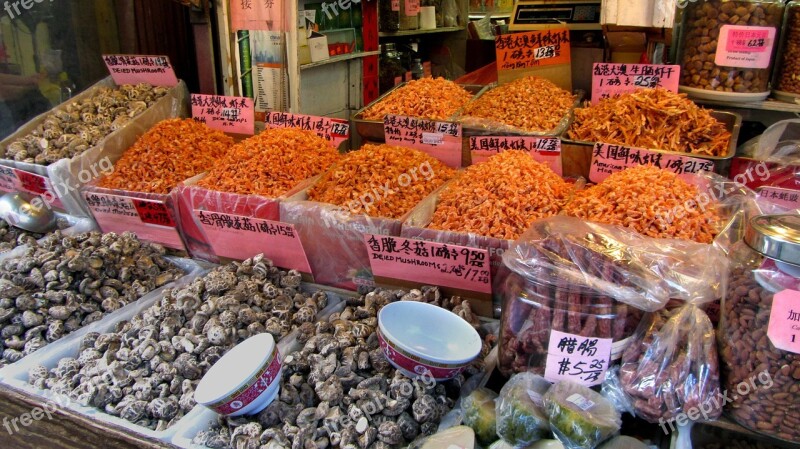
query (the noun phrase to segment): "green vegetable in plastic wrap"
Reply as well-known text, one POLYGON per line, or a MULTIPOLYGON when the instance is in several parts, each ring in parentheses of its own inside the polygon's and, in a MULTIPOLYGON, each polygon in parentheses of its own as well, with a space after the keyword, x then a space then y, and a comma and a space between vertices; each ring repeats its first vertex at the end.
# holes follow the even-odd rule
POLYGON ((463 423, 473 429, 479 442, 483 445, 488 445, 497 439, 495 401, 498 396, 496 393, 486 388, 478 388, 465 398, 463 403, 464 415, 463 423))
POLYGON ((550 384, 541 377, 528 372, 515 374, 502 389, 496 403, 497 423, 497 434, 508 443, 515 447, 525 447, 542 438, 542 434, 548 430, 548 421, 544 411, 542 398, 550 384))
POLYGON ((619 430, 621 425, 621 415, 608 400, 598 393, 584 386, 568 381, 562 381, 550 388, 544 398, 545 406, 550 422, 551 430, 567 449, 582 449, 593 448, 619 430))

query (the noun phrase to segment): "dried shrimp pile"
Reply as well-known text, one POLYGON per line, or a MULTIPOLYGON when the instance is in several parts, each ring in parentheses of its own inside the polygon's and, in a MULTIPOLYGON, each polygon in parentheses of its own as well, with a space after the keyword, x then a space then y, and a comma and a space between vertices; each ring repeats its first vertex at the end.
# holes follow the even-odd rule
POLYGON ((227 156, 198 183, 199 186, 214 190, 242 194, 255 194, 270 197, 276 197, 286 193, 300 182, 323 172, 339 159, 339 153, 323 138, 310 131, 287 128, 288 129, 269 129, 234 146, 227 156))
POLYGON ((505 239, 515 239, 528 228, 534 220, 555 215, 563 208, 571 191, 571 186, 544 164, 537 162, 525 152, 511 150, 494 155, 484 162, 469 167, 441 193, 439 202, 429 228, 465 232, 505 239))
POLYGON ((616 144, 709 156, 722 156, 727 153, 731 135, 726 129, 725 125, 712 116, 709 111, 698 106, 683 95, 659 89, 642 89, 616 97, 604 99, 594 106, 575 110, 575 119, 567 134, 570 139, 584 141, 616 144))
POLYGON ((357 151, 348 153, 310 189, 308 196, 310 200, 338 205, 349 208, 352 213, 364 213, 370 216, 393 218, 399 218, 409 211, 426 196, 455 175, 454 170, 424 153, 413 149, 388 145, 375 145, 367 144, 357 151))
POLYGON ((533 76, 528 76, 497 87, 487 92, 474 101, 467 105, 462 115, 467 123, 476 118, 488 121, 487 125, 496 124, 510 126, 532 132, 544 132, 553 131, 569 112, 575 101, 575 96, 545 79, 533 76))
POLYGON ((437 120, 443 120, 453 115, 471 99, 472 95, 462 87, 444 78, 425 78, 418 80, 413 80, 389 94, 381 101, 364 110, 363 118, 367 120, 383 120, 384 116, 388 114, 402 115, 437 120))
POLYGON ((697 203, 699 193, 696 187, 680 179, 673 173, 652 166, 639 166, 615 173, 599 184, 577 193, 574 199, 563 209, 569 215, 595 222, 624 226, 650 237, 692 240, 702 243, 711 243, 715 235, 718 217, 714 211, 708 207, 685 207, 691 202, 697 203))
POLYGON ((97 185, 101 187, 141 192, 166 194, 181 182, 210 169, 221 158, 234 143, 233 139, 218 131, 213 130, 203 124, 190 119, 171 119, 160 122, 139 138, 133 146, 127 150, 115 165, 113 173, 100 179, 97 185))

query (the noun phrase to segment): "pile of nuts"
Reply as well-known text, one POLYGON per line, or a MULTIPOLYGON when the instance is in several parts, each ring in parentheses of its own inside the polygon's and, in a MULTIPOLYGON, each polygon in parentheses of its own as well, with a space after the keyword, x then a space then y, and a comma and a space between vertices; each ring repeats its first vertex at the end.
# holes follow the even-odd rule
POLYGON ((418 80, 413 80, 393 91, 380 101, 372 105, 363 111, 361 118, 365 120, 378 120, 383 121, 385 115, 391 114, 436 120, 444 120, 452 116, 470 100, 472 95, 462 87, 444 78, 423 78, 418 80))
POLYGON ((331 147, 328 141, 311 131, 288 128, 272 128, 245 140, 233 147, 225 158, 216 165, 197 185, 212 190, 246 195, 250 194, 261 195, 272 198, 285 194, 303 180, 319 175, 330 167, 340 156, 337 150, 331 147))
POLYGON ((145 84, 123 85, 115 89, 100 87, 90 97, 61 106, 46 116, 41 124, 36 127, 30 134, 11 142, 4 148, 0 148, 0 157, 22 162, 48 165, 61 159, 74 157, 95 146, 108 135, 124 126, 135 117, 143 112, 168 93, 168 87, 155 87, 145 84))
POLYGON ((784 29, 786 35, 783 48, 780 56, 781 60, 780 72, 777 78, 777 89, 783 91, 798 94, 800 94, 800 7, 794 5, 789 7, 786 13, 787 17, 784 29))
MULTIPOLYGON (((442 417, 453 408, 466 377, 462 375, 450 381, 438 384, 430 378, 410 379, 393 368, 383 354, 377 339, 377 312, 385 305, 402 299, 438 303, 443 301, 437 287, 408 292, 397 290, 376 290, 358 298, 349 298, 345 309, 314 325, 315 332, 302 338, 303 349, 285 356, 279 397, 260 413, 252 417, 219 418, 210 430, 202 431, 193 439, 193 443, 210 447, 239 449, 264 447, 389 449, 395 447, 406 447, 417 438, 435 433, 442 417)), ((480 356, 466 371, 467 376, 478 374, 483 367, 483 359, 490 349, 486 339, 480 356)), ((462 303, 457 297, 448 302, 457 308, 462 303)))
POLYGON ((529 132, 553 132, 562 121, 566 119, 576 100, 575 96, 546 79, 533 76, 528 76, 497 87, 490 90, 468 104, 460 116, 460 121, 469 126, 481 125, 488 128, 501 128, 510 127, 529 132))
POLYGON ((29 372, 29 380, 34 386, 67 396, 83 405, 94 407, 142 426, 158 431, 168 428, 195 406, 194 390, 202 377, 214 363, 235 345, 251 336, 267 332, 279 340, 298 328, 310 338, 318 312, 327 305, 328 297, 322 290, 310 295, 300 290, 301 276, 297 271, 281 271, 262 256, 219 267, 181 289, 167 289, 158 303, 128 321, 119 323, 113 333, 90 333, 83 339, 78 357, 61 359, 53 369, 37 366, 29 372))
POLYGON ((63 236, 59 230, 30 247, 21 257, 5 260, 0 265, 0 346, 1 353, 0 366, 14 362, 69 333, 100 319, 105 315, 135 301, 149 292, 182 276, 183 272, 163 257, 165 253, 164 247, 140 241, 133 233, 116 234, 84 233, 74 236, 63 236))
MULTIPOLYGON (((43 238, 45 234, 31 232, 13 226, 4 220, 0 218, 0 253, 9 251, 19 246, 35 244, 36 240, 43 238)), ((70 223, 59 217, 56 222, 56 228, 62 230, 68 227, 70 223)))
POLYGON ((694 88, 732 93, 757 93, 769 91, 770 68, 746 68, 718 66, 715 62, 718 49, 727 44, 718 40, 723 26, 731 26, 773 27, 776 31, 776 37, 781 25, 783 6, 781 2, 765 2, 714 0, 689 3, 685 11, 685 30, 686 36, 683 43, 683 54, 681 62, 681 85, 694 88))
POLYGON ((97 185, 100 187, 150 193, 166 194, 181 182, 210 169, 225 155, 234 142, 232 138, 192 119, 169 119, 158 123, 139 138, 132 147, 126 150, 119 161, 115 164, 113 173, 100 179, 97 185))

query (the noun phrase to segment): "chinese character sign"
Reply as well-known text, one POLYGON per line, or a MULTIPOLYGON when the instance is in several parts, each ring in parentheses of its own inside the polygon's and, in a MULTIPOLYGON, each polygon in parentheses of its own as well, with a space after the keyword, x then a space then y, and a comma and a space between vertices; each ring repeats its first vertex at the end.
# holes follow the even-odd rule
POLYGON ((630 92, 643 88, 663 88, 674 92, 678 92, 680 65, 629 64, 595 63, 593 67, 592 80, 592 104, 596 103, 602 99, 611 97, 630 92))
POLYGON ((454 168, 460 168, 461 164, 462 142, 462 128, 460 124, 449 122, 438 122, 429 120, 396 115, 385 115, 384 120, 384 131, 387 143, 417 149, 426 153, 438 159, 447 165, 454 168))
POLYGON ((551 330, 544 377, 551 382, 556 382, 562 380, 570 380, 588 386, 593 386, 601 383, 608 368, 611 355, 612 339, 608 338, 585 337, 554 330, 551 330))
POLYGON ((231 27, 232 31, 249 30, 283 31, 287 29, 286 18, 283 14, 283 4, 282 0, 230 0, 230 13, 231 27))
POLYGON ((709 160, 664 153, 621 145, 596 143, 593 149, 589 177, 592 182, 599 183, 612 174, 630 167, 642 165, 652 165, 665 170, 671 171, 677 175, 694 174, 703 171, 713 171, 715 165, 709 160))
POLYGON ((255 130, 254 103, 252 98, 211 95, 191 94, 192 117, 196 120, 207 125, 212 129, 235 134, 253 135, 255 130))
POLYGON ((495 45, 498 71, 519 69, 569 63, 571 59, 570 50, 569 29, 557 29, 500 35, 495 38, 495 45))
POLYGON ((155 86, 161 86, 172 87, 179 84, 173 68, 167 56, 137 55, 103 55, 103 59, 107 67, 112 78, 117 85, 146 83, 155 86))
POLYGON ((536 161, 547 164, 556 174, 562 175, 561 146, 561 140, 556 137, 505 136, 472 136, 470 142, 471 164, 483 162, 490 157, 503 151, 516 150, 528 152, 536 161))
POLYGON ((336 149, 343 141, 349 139, 350 131, 350 126, 347 120, 317 116, 273 111, 266 114, 265 123, 268 128, 293 128, 310 131, 325 139, 336 149))

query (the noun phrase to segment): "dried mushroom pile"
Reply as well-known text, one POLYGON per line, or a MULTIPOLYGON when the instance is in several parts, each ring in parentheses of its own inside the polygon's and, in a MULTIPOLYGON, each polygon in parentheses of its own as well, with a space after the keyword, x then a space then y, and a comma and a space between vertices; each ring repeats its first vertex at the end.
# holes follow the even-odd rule
POLYGON ((29 381, 38 388, 51 390, 55 393, 68 396, 83 405, 94 407, 142 426, 159 431, 168 428, 195 406, 194 391, 201 378, 217 360, 236 344, 253 335, 269 332, 278 340, 297 327, 310 334, 318 312, 327 305, 327 295, 320 291, 310 295, 299 290, 301 275, 294 271, 285 272, 273 266, 270 260, 257 256, 242 262, 221 266, 181 289, 167 289, 159 302, 129 321, 119 323, 114 332, 88 334, 81 343, 81 350, 77 358, 63 358, 52 370, 40 365, 29 372, 29 381))
POLYGON ((436 159, 420 151, 399 146, 366 144, 361 149, 347 154, 308 191, 309 200, 333 204, 349 208, 351 213, 364 213, 370 216, 392 218, 399 218, 409 211, 426 196, 455 175, 454 171, 436 159), (367 198, 372 198, 371 202, 364 201, 367 198))
POLYGON ((565 119, 576 100, 575 96, 546 79, 533 76, 528 76, 497 87, 483 94, 477 99, 466 106, 461 116, 466 123, 472 125, 475 119, 484 120, 481 124, 491 127, 509 126, 531 132, 550 132, 555 130, 561 121, 565 119))
MULTIPOLYGON (((451 410, 459 394, 459 388, 465 379, 464 375, 445 383, 409 379, 394 369, 385 358, 379 346, 376 332, 378 311, 383 305, 400 300, 425 301, 443 306, 468 319, 471 314, 468 304, 457 298, 443 298, 437 287, 409 292, 379 289, 361 297, 348 300, 347 307, 327 320, 316 323, 312 334, 304 334, 302 339, 303 349, 285 357, 279 398, 254 417, 221 418, 211 429, 199 433, 192 442, 214 448, 230 448, 287 447, 324 449, 329 447, 375 449, 406 447, 417 438, 435 433, 442 416, 451 410)), ((467 376, 477 374, 483 367, 483 360, 489 349, 490 336, 485 341, 481 356, 466 371, 467 376)))
POLYGON ((728 151, 731 135, 723 123, 712 116, 709 111, 698 106, 683 94, 677 94, 661 88, 654 89, 641 89, 615 97, 603 99, 591 107, 575 109, 574 120, 566 135, 571 139, 590 142, 600 142, 707 156, 725 156, 728 151))
POLYGON ((42 123, 29 134, 14 141, 4 148, 0 148, 0 158, 43 165, 48 165, 61 159, 74 157, 98 144, 103 138, 126 125, 132 119, 143 112, 168 93, 168 88, 152 86, 145 84, 123 85, 116 89, 101 87, 91 96, 80 101, 69 103, 47 115, 42 123))
POLYGON ((158 123, 139 138, 134 145, 125 151, 119 161, 115 164, 113 173, 100 179, 97 186, 107 188, 128 190, 138 192, 166 194, 184 180, 211 169, 227 152, 234 142, 232 138, 192 119, 169 119, 158 123))
POLYGON ((492 156, 485 162, 468 167, 461 175, 441 192, 440 199, 429 227, 433 229, 472 233, 504 239, 515 239, 528 228, 533 221, 557 214, 564 206, 572 190, 570 185, 544 164, 537 162, 526 152, 511 150, 492 156))
POLYGON ((24 256, 3 261, 0 266, 0 348, 2 355, 0 366, 14 362, 63 336, 100 319, 105 315, 180 277, 184 273, 163 257, 164 247, 139 241, 132 233, 102 235, 96 231, 72 236, 64 236, 58 230, 25 252, 24 256))
POLYGON ((651 166, 639 166, 612 174, 601 183, 576 193, 575 197, 564 209, 567 215, 595 222, 624 226, 650 237, 692 240, 702 243, 711 243, 716 234, 719 219, 713 204, 705 207, 688 208, 683 205, 698 201, 699 191, 696 187, 680 179, 676 174, 651 166))
POLYGON ((288 128, 284 129, 268 129, 257 135, 241 142, 232 148, 226 157, 219 162, 203 179, 198 182, 198 186, 213 190, 247 195, 252 194, 275 197, 285 194, 303 180, 318 175, 326 170, 339 159, 339 153, 323 138, 310 131, 288 128))
POLYGON ((470 100, 472 95, 462 87, 444 78, 425 78, 409 81, 407 84, 393 91, 380 101, 364 110, 362 118, 366 120, 383 120, 384 116, 391 114, 430 119, 435 120, 444 120, 452 116, 470 100))
MULTIPOLYGON (((0 253, 9 251, 19 246, 35 244, 36 240, 43 238, 45 234, 31 232, 12 226, 4 220, 0 218, 0 253)), ((70 226, 66 220, 59 218, 56 222, 56 228, 62 230, 70 226)))

